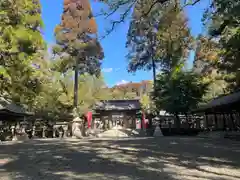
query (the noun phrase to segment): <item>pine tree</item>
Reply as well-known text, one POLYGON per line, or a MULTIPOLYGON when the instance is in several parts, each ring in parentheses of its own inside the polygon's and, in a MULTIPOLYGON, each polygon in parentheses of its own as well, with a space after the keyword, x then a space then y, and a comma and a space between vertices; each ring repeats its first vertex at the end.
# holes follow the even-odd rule
POLYGON ((97 38, 97 26, 94 17, 93 17, 90 4, 88 0, 64 0, 64 7, 61 24, 55 28, 55 33, 57 45, 53 49, 54 54, 58 54, 58 59, 56 63, 56 67, 60 72, 64 73, 68 71, 73 69, 75 70, 74 81, 74 107, 77 108, 78 92, 78 75, 87 72, 90 74, 100 75, 100 67, 101 63, 100 60, 103 59, 103 52, 99 42, 97 38))

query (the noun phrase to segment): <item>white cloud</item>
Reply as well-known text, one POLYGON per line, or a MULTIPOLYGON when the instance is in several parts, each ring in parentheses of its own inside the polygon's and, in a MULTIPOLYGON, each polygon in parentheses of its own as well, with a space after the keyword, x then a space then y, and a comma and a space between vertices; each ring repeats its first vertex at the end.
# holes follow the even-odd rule
POLYGON ((109 73, 113 71, 113 68, 103 68, 102 71, 106 73, 109 73))
POLYGON ((120 81, 115 84, 118 85, 125 84, 129 83, 129 81, 123 80, 120 81))

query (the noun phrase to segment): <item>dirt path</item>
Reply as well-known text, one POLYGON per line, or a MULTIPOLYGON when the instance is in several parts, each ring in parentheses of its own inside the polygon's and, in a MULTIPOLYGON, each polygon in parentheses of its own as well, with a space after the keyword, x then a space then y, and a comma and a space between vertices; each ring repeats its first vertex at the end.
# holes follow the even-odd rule
POLYGON ((122 140, 73 140, 69 139, 61 141, 59 140, 36 140, 23 143, 7 145, 0 145, 0 180, 92 180, 118 179, 125 180, 198 180, 202 179, 211 180, 235 180, 240 179, 240 142, 224 140, 213 140, 197 138, 178 138, 161 137, 157 138, 122 140))

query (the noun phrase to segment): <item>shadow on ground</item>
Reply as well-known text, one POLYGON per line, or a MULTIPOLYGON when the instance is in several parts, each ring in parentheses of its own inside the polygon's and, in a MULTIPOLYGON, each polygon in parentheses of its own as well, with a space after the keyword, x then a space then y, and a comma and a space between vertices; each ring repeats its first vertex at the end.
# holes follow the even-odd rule
POLYGON ((69 139, 61 140, 33 140, 23 143, 8 145, 0 145, 0 180, 25 180, 29 179, 36 180, 52 180, 56 179, 61 180, 86 180, 92 179, 103 180, 107 179, 136 180, 193 180, 197 179, 222 180, 227 180, 240 179, 240 143, 227 140, 213 140, 197 138, 185 138, 162 137, 158 138, 138 138, 118 140, 73 140, 69 139))

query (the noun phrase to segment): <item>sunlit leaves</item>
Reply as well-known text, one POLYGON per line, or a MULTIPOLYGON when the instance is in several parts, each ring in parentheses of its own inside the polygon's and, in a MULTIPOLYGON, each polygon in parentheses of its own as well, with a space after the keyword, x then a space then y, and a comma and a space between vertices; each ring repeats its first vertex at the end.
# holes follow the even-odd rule
POLYGON ((157 108, 160 110, 162 109, 168 111, 166 112, 175 113, 187 113, 189 110, 197 108, 198 104, 202 101, 202 97, 206 92, 208 84, 208 83, 202 81, 201 77, 191 72, 185 72, 181 71, 177 73, 176 72, 175 76, 170 76, 167 74, 159 74, 156 87, 157 89, 156 93, 157 95, 155 98, 157 108))
POLYGON ((44 50, 46 46, 40 31, 43 25, 41 17, 40 5, 38 1, 26 0, 11 1, 9 0, 4 0, 0 2, 0 35, 0 64, 5 70, 1 78, 1 83, 6 85, 0 87, 2 91, 8 92, 12 97, 12 99, 18 103, 22 103, 28 106, 29 108, 32 107, 34 99, 40 91, 41 87, 41 78, 32 63, 38 59, 36 55, 38 54, 40 50, 44 50))
POLYGON ((238 77, 240 65, 239 62, 239 48, 240 40, 239 35, 240 30, 239 26, 240 18, 240 5, 239 1, 229 0, 222 1, 220 0, 214 0, 211 7, 208 8, 205 14, 204 18, 204 22, 208 28, 210 37, 217 39, 217 43, 219 50, 211 54, 208 59, 212 59, 216 62, 220 72, 224 75, 225 80, 229 83, 230 90, 235 90, 239 88, 239 81, 238 77))

